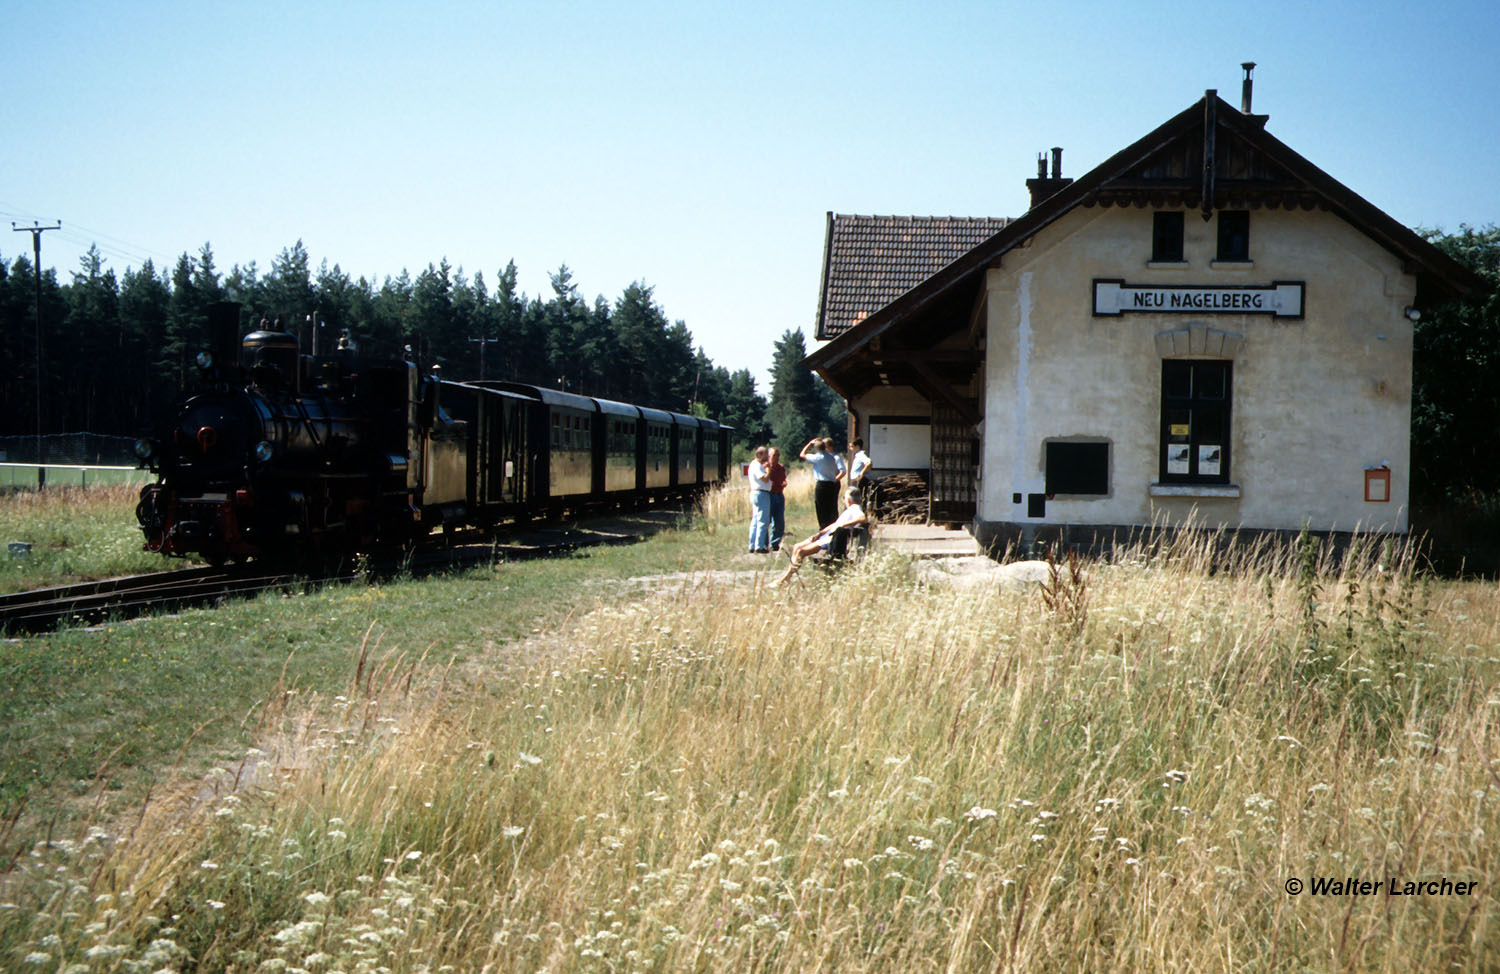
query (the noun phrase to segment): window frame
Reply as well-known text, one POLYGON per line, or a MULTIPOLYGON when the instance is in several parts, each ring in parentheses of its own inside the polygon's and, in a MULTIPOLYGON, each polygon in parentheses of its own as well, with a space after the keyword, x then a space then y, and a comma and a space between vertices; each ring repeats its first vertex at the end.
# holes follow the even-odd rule
POLYGON ((1250 212, 1246 210, 1219 210, 1217 216, 1217 240, 1216 261, 1239 263, 1250 263, 1250 212))
POLYGON ((1153 213, 1151 263, 1185 263, 1185 212, 1178 211, 1157 211, 1153 213), (1163 241, 1167 241, 1167 248, 1163 247, 1163 241))
POLYGON ((1229 485, 1232 467, 1233 359, 1202 359, 1162 358, 1158 481, 1163 484, 1229 485), (1200 394, 1200 373, 1205 377, 1212 372, 1222 373, 1222 397, 1200 394), (1172 471, 1171 447, 1187 446, 1187 471, 1172 471), (1171 374, 1185 369, 1188 374, 1188 395, 1174 394, 1171 374), (1202 450, 1215 445, 1219 450, 1217 472, 1204 474, 1199 467, 1210 459, 1202 450), (1172 434, 1173 419, 1179 419, 1185 410, 1188 414, 1186 441, 1177 438, 1184 434, 1172 434), (1205 425, 1211 429, 1213 419, 1217 419, 1220 432, 1216 440, 1205 436, 1205 425))

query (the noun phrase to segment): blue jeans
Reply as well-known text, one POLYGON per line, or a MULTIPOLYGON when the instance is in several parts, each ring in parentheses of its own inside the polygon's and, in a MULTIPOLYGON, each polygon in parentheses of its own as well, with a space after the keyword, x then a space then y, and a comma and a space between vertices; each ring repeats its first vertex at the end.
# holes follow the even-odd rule
POLYGON ((769 549, 769 535, 771 511, 770 491, 764 490, 752 490, 753 513, 750 525, 748 547, 752 552, 769 549))
POLYGON ((773 492, 768 492, 770 497, 770 533, 769 537, 770 547, 774 549, 779 548, 783 540, 785 532, 785 497, 783 493, 773 492))

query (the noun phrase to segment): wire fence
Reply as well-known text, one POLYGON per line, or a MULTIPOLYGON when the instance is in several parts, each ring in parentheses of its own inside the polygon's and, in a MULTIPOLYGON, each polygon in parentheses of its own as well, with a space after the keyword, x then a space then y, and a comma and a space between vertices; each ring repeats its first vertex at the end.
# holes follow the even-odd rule
POLYGON ((42 465, 135 467, 138 463, 133 451, 135 441, 132 437, 81 432, 43 435, 39 438, 30 435, 12 436, 0 436, 0 463, 42 465))

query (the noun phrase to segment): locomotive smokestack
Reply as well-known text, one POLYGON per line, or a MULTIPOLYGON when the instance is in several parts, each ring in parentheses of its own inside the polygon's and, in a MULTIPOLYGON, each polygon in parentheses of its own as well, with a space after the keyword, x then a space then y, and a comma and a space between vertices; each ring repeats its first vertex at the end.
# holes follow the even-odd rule
POLYGON ((220 374, 225 375, 236 366, 240 336, 240 303, 225 301, 210 304, 207 309, 208 319, 209 350, 220 374))
POLYGON ((1248 61, 1241 64, 1244 71, 1244 77, 1242 83, 1242 113, 1249 116, 1252 112, 1252 90, 1253 86, 1252 73, 1257 63, 1248 61))

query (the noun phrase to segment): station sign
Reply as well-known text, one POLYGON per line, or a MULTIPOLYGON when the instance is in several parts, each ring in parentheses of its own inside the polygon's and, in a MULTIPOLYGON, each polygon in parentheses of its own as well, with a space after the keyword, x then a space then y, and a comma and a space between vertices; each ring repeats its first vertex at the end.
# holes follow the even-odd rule
POLYGON ((1132 284, 1116 279, 1094 279, 1093 284, 1093 316, 1119 316, 1129 313, 1175 314, 1266 314, 1280 318, 1303 318, 1305 301, 1305 282, 1280 281, 1265 285, 1218 286, 1204 285, 1154 285, 1132 284))

